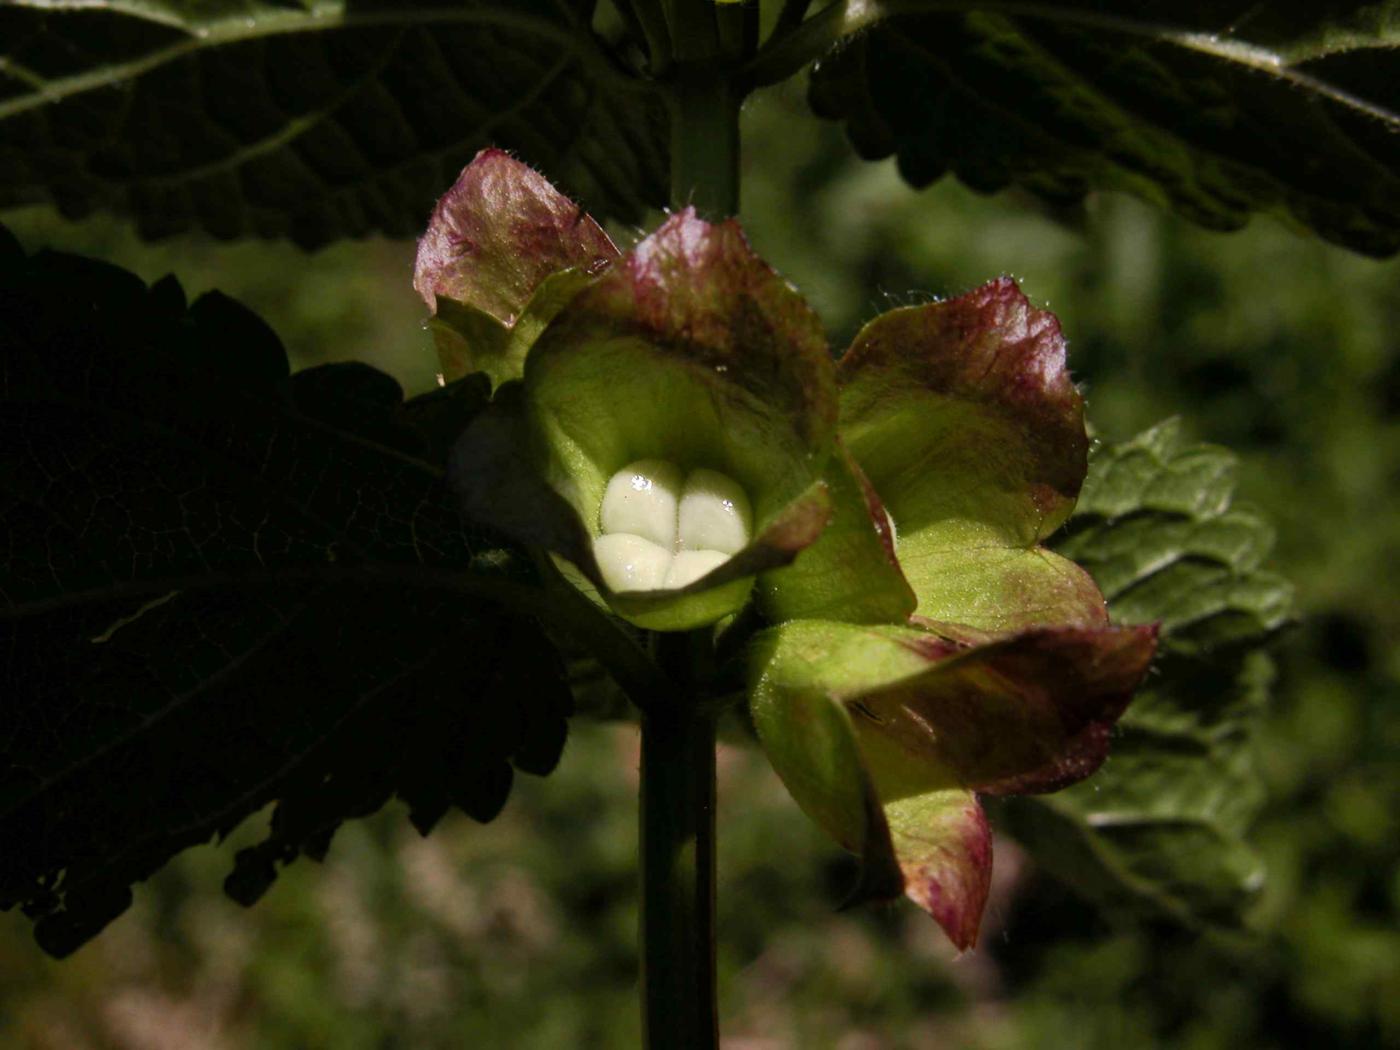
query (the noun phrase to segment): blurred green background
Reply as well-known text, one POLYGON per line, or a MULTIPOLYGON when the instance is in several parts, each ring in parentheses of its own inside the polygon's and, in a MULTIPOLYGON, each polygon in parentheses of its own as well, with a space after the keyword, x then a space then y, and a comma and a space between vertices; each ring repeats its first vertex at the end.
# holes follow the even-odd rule
MULTIPOLYGON (((1298 584, 1301 623, 1277 642, 1282 674, 1258 755, 1270 801, 1255 835, 1270 873, 1244 939, 1164 927, 1112 925, 1001 839, 981 948, 957 959, 935 926, 911 906, 837 913, 852 865, 801 816, 758 754, 726 749, 720 764, 721 1013, 731 1050, 928 1048, 1375 1047, 1400 1041, 1400 601, 1400 263, 1358 258, 1261 218, 1239 234, 1208 234, 1130 199, 1103 195, 1066 214, 1011 195, 984 199, 948 182, 916 194, 889 164, 854 160, 836 128, 809 119, 797 87, 763 96, 746 110, 745 220, 756 247, 808 295, 841 347, 865 319, 892 305, 959 293, 1005 272, 1061 318, 1098 433, 1121 439, 1168 415, 1181 415, 1191 436, 1228 445, 1242 455, 1242 497, 1268 510, 1280 529, 1274 565, 1298 584)), ((64 964, 43 957, 19 914, 0 915, 0 1046, 34 1048, 245 1048, 629 1047, 637 1045, 634 858, 637 746, 633 729, 576 722, 559 772, 519 784, 503 815, 486 827, 455 816, 424 841, 394 809, 340 831, 326 864, 296 863, 255 910, 243 911, 219 891, 239 840, 187 853, 138 893, 134 909, 64 964)), ((411 285, 411 243, 346 243, 310 256, 288 246, 187 239, 144 246, 118 221, 70 223, 39 209, 1 215, 30 250, 48 244, 112 259, 152 280, 173 271, 193 294, 214 286, 246 301, 278 329, 298 365, 365 359, 395 374, 412 394, 434 384, 435 362, 411 285)), ((251 841, 263 816, 239 831, 251 841)))

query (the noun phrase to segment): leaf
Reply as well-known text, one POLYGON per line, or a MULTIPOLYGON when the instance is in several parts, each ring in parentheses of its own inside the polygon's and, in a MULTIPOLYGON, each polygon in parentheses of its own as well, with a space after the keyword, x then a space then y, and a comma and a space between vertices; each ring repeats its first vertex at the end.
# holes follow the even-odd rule
POLYGON ((903 177, 919 188, 951 171, 972 188, 988 192, 1017 184, 1055 201, 1075 201, 1094 188, 1128 190, 1215 230, 1239 229, 1255 211, 1281 215, 1355 251, 1381 256, 1400 251, 1400 107, 1394 53, 1400 42, 1400 2, 1389 0, 1244 4, 1230 0, 1202 0, 1189 4, 1155 0, 1041 0, 1032 4, 876 2, 837 3, 808 25, 807 35, 832 39, 889 16, 821 61, 811 79, 811 103, 820 115, 843 121, 858 152, 871 160, 896 154, 903 177))
POLYGON ((1292 590, 1285 581, 1260 567, 1272 543, 1272 530, 1256 513, 1233 504, 1235 459, 1223 448, 1185 443, 1175 422, 1167 422, 1125 443, 1105 447, 1094 457, 1079 508, 1058 548, 1090 570, 1105 591, 1115 621, 1161 621, 1161 654, 1154 673, 1120 720, 1110 759, 1092 780, 1045 798, 1009 800, 999 808, 1009 828, 1051 870, 1080 892, 1119 914, 1169 916, 1179 921, 1236 924, 1262 880, 1261 863, 1244 836, 1264 799, 1252 755, 1253 733, 1267 700, 1273 662, 1259 648, 1289 621, 1292 590))
POLYGON ((1068 534, 1057 545, 1061 552, 1088 568, 1102 588, 1115 618, 1135 622, 1160 619, 1168 650, 1205 659, 1234 644, 1251 645, 1279 630, 1289 619, 1292 608, 1291 587, 1282 578, 1261 568, 1274 543, 1274 529, 1255 509, 1233 505, 1236 457, 1216 446, 1186 444, 1174 419, 1099 453, 1068 534))
POLYGON ((458 431, 485 400, 481 387, 462 384, 405 406, 396 382, 364 365, 332 365, 291 376, 276 335, 243 307, 213 292, 187 309, 179 285, 169 278, 150 288, 124 270, 71 256, 9 252, 0 237, 0 541, 7 552, 0 588, 0 907, 23 906, 44 949, 59 956, 74 950, 128 905, 131 887, 186 847, 226 834, 248 815, 276 800, 267 842, 241 854, 227 889, 247 903, 299 852, 320 857, 342 819, 371 812, 397 793, 423 831, 454 804, 478 819, 490 819, 510 788, 511 762, 540 773, 558 756, 567 704, 562 667, 535 627, 484 598, 529 594, 510 548, 461 528, 442 477, 446 430, 458 431))
POLYGON ((221 237, 289 237, 308 248, 345 236, 417 236, 438 197, 477 150, 492 143, 516 152, 597 214, 631 221, 667 200, 666 117, 658 97, 614 62, 588 27, 589 4, 576 0, 263 0, 14 0, 0 12, 0 207, 50 201, 71 217, 105 209, 133 215, 142 234, 153 239, 196 228, 221 237))

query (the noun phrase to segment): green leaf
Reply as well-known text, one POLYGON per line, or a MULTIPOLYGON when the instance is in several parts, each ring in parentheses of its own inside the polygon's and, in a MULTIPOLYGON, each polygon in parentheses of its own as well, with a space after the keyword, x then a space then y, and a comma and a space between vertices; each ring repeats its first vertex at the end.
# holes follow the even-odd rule
POLYGON ((291 376, 276 335, 246 309, 214 292, 187 308, 179 286, 169 277, 150 288, 124 270, 74 257, 9 251, 0 237, 0 541, 7 553, 0 581, 0 909, 22 905, 46 951, 66 955, 126 907, 132 883, 148 876, 180 850, 225 833, 262 806, 277 801, 267 842, 240 855, 228 892, 249 902, 299 853, 322 856, 338 823, 399 795, 424 831, 453 803, 480 820, 499 810, 511 781, 511 761, 538 773, 557 757, 568 703, 561 666, 536 628, 488 599, 521 602, 532 595, 509 547, 461 528, 442 475, 443 432, 459 430, 485 400, 480 386, 458 385, 406 406, 394 380, 363 365, 332 365, 291 376))
POLYGON ((1236 924, 1262 881, 1262 866, 1245 837, 1263 798, 1253 761, 1253 733, 1267 700, 1273 663, 1260 647, 1289 621, 1292 591, 1285 581, 1260 567, 1272 542, 1272 529, 1253 512, 1233 504, 1235 458, 1223 448, 1185 443, 1175 422, 1164 423, 1125 443, 1104 447, 1094 458, 1078 511, 1058 549, 1087 567, 1103 588, 1115 620, 1161 622, 1161 649, 1155 672, 1122 717, 1109 761, 1091 781, 1046 798, 1010 800, 999 807, 1008 827, 1050 869, 1082 893, 1118 914, 1171 916, 1180 921, 1236 924))
POLYGON ((1276 214, 1356 251, 1385 256, 1400 250, 1400 109, 1394 53, 1400 42, 1400 4, 1393 0, 1346 0, 1243 5, 1232 0, 1038 0, 1032 3, 842 0, 809 22, 802 32, 809 50, 846 39, 812 74, 811 101, 818 114, 843 121, 859 154, 872 160, 894 154, 907 181, 922 187, 951 171, 970 187, 989 192, 1017 184, 1058 202, 1075 201, 1094 189, 1126 189, 1213 229, 1237 229, 1256 211, 1276 214))
POLYGON ((15 0, 0 9, 0 207, 50 201, 71 217, 102 209, 131 214, 147 238, 198 228, 221 237, 289 237, 306 247, 370 233, 416 237, 438 197, 478 149, 493 144, 515 151, 597 215, 632 220, 666 201, 668 136, 664 107, 651 89, 625 72, 588 28, 590 4, 575 0, 209 0, 15 0))
POLYGON ((1253 645, 1286 624, 1292 611, 1292 588, 1284 579, 1261 568, 1274 543, 1274 529, 1255 509, 1234 505, 1236 459, 1225 448, 1186 444, 1174 419, 1147 431, 1131 441, 1105 447, 1096 458, 1069 533, 1057 544, 1059 550, 1090 570, 1109 601, 1112 617, 1123 622, 1160 621, 1168 651, 1207 659, 1234 644, 1253 645))

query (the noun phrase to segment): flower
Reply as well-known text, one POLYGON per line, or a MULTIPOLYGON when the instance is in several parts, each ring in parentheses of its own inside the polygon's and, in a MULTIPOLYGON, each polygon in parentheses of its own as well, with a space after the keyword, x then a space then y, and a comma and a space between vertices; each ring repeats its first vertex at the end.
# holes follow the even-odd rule
POLYGON ((751 251, 736 221, 710 224, 688 209, 673 215, 625 255, 538 174, 499 151, 482 152, 439 205, 420 248, 415 284, 431 307, 445 372, 488 371, 498 391, 458 442, 450 470, 467 516, 553 555, 608 609, 639 627, 665 631, 703 628, 751 606, 766 624, 749 642, 749 708, 763 748, 800 807, 863 862, 858 897, 908 896, 930 913, 961 949, 974 944, 991 876, 991 835, 977 795, 1049 791, 1084 778, 1105 760, 1110 730, 1142 678, 1155 648, 1155 628, 1110 626, 1103 598, 1087 572, 1041 545, 1069 516, 1085 475, 1087 451, 1082 399, 1068 377, 1060 325, 1004 278, 955 299, 891 311, 870 322, 834 364, 816 317, 797 293, 751 251))

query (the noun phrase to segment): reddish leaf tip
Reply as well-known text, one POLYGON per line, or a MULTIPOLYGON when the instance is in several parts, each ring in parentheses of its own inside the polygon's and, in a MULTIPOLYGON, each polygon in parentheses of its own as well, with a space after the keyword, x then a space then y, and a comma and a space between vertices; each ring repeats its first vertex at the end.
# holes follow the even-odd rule
POLYGON ((1057 666, 1063 669, 1063 679, 1044 695, 1052 700, 1064 735, 1061 745, 1038 766, 975 785, 979 791, 1000 795, 1054 792, 1087 778, 1103 764, 1109 753, 1112 731, 1146 674, 1157 649, 1158 624, 1128 627, 1084 628, 1050 628, 1026 633, 1006 651, 1010 659, 1002 665, 1003 672, 1027 682, 1057 666))
POLYGON ((931 916, 961 952, 976 947, 982 915, 990 892, 993 849, 991 831, 984 811, 974 798, 965 808, 960 833, 925 860, 907 862, 904 866, 906 896, 931 916))
POLYGON ((800 294, 753 251, 739 223, 731 218, 712 224, 688 206, 675 212, 630 251, 601 282, 575 302, 576 312, 597 314, 632 331, 646 341, 719 376, 728 384, 792 419, 804 444, 824 447, 835 429, 837 409, 834 369, 820 318, 800 294))
POLYGON ((837 365, 840 381, 846 385, 883 372, 899 383, 970 404, 982 404, 1019 434, 1032 461, 1025 473, 1032 501, 1046 513, 1065 507, 1078 494, 1086 470, 1088 441, 1083 427, 1083 401, 1066 368, 1066 343, 1058 320, 1052 312, 1034 307, 1013 278, 1003 276, 960 296, 940 302, 891 311, 869 323, 837 365))
POLYGON ((512 325, 537 286, 550 274, 573 267, 596 271, 619 257, 619 252, 598 224, 533 168, 499 148, 489 147, 478 152, 435 206, 426 232, 419 241, 413 286, 432 310, 439 296, 465 303, 512 325))

